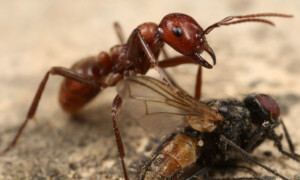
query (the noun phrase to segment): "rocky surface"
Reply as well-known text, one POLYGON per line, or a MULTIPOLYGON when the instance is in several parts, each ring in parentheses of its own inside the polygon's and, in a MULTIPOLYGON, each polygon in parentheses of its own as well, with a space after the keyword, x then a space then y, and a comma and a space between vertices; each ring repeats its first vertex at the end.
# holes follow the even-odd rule
MULTIPOLYGON (((146 1, 133 0, 129 1, 73 1, 67 0, 61 1, 15 0, 15 1, 0 1, 0 52, 1 56, 0 67, 0 148, 4 149, 13 137, 24 118, 35 91, 45 72, 52 66, 68 67, 80 58, 98 53, 103 50, 107 51, 119 42, 111 24, 115 21, 120 22, 127 37, 139 23, 150 21, 159 22, 163 16, 171 12, 180 12, 192 15, 204 28, 226 16, 263 12, 276 12, 294 14, 294 19, 271 18, 276 24, 276 28, 260 24, 247 24, 217 29, 209 34, 208 39, 217 56, 217 65, 211 70, 204 70, 203 99, 233 97, 242 98, 246 93, 261 92, 273 95, 279 102, 282 108, 282 116, 296 145, 297 152, 300 153, 300 121, 299 117, 300 109, 300 43, 299 34, 300 0, 281 0, 251 1, 241 0, 198 2, 190 0, 177 2, 168 0, 162 2, 158 0, 146 1)), ((70 117, 62 111, 57 101, 57 95, 61 77, 51 77, 36 115, 36 122, 30 122, 16 147, 4 156, 0 156, 0 179, 111 179, 122 179, 122 172, 115 145, 109 111, 112 100, 116 93, 114 88, 106 89, 76 117, 70 117)), ((153 145, 157 144, 137 123, 131 120, 130 115, 131 112, 124 112, 119 124, 122 132, 127 154, 126 162, 131 168, 131 177, 135 177, 134 167, 148 156, 153 145)), ((254 155, 263 163, 288 177, 299 176, 300 165, 284 157, 274 148, 272 143, 267 142, 255 151, 254 155), (265 151, 271 152, 271 156, 263 156, 265 151)), ((170 72, 183 88, 193 94, 195 66, 189 65, 171 69, 170 72)), ((250 165, 263 175, 271 175, 260 168, 250 165)), ((167 50, 171 55, 176 53, 168 46, 167 50)), ((157 77, 157 73, 152 71, 148 74, 157 77)))

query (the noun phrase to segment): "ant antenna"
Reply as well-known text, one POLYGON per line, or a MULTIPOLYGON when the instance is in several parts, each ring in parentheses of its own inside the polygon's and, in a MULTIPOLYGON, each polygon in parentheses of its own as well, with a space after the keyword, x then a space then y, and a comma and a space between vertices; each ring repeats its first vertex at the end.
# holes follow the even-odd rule
POLYGON ((268 24, 274 26, 276 25, 274 23, 270 21, 259 17, 278 17, 287 18, 291 18, 294 16, 292 15, 283 14, 275 13, 260 13, 258 14, 254 14, 238 16, 229 16, 218 22, 212 25, 205 29, 202 36, 209 33, 214 29, 221 26, 225 26, 242 23, 249 22, 258 22, 268 24), (240 20, 235 20, 235 19, 239 19, 240 20))

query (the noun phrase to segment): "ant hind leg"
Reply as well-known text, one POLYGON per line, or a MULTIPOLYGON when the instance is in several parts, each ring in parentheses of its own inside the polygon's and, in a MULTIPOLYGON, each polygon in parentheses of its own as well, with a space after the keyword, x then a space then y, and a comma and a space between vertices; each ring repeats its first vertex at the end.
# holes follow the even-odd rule
POLYGON ((69 79, 85 84, 97 87, 102 86, 104 87, 106 85, 95 81, 96 80, 87 77, 83 75, 66 68, 62 67, 52 67, 45 75, 39 86, 37 91, 31 104, 27 114, 26 118, 23 122, 14 138, 10 144, 2 151, 1 155, 3 155, 15 146, 17 142, 23 131, 30 119, 34 119, 33 118, 35 114, 42 95, 47 82, 50 74, 53 75, 57 75, 62 76, 69 79))

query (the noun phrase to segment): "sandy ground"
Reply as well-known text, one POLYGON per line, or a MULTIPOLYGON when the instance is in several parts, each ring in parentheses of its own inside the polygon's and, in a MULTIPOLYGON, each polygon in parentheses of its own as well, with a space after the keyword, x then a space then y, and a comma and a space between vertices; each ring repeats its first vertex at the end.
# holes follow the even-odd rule
MULTIPOLYGON (((180 12, 188 14, 195 18, 204 28, 228 15, 234 15, 264 12, 277 12, 293 14, 293 19, 272 18, 276 24, 276 28, 259 24, 248 24, 226 27, 214 31, 209 34, 208 39, 217 56, 217 66, 212 70, 204 70, 203 99, 215 98, 234 97, 240 98, 247 93, 256 92, 263 92, 273 95, 280 102, 282 109, 282 116, 296 145, 297 152, 300 153, 300 122, 299 118, 300 108, 300 41, 299 37, 300 27, 300 0, 265 0, 241 1, 235 0, 219 1, 215 0, 207 1, 163 1, 159 0, 145 1, 132 0, 128 1, 84 1, 58 0, 48 1, 30 0, 26 1, 18 0, 2 0, 0 4, 0 73, 0 149, 4 149, 8 142, 12 139, 25 116, 35 91, 44 73, 52 66, 59 66, 70 67, 76 60, 89 55, 95 55, 102 50, 106 51, 119 42, 112 26, 114 21, 120 22, 127 37, 135 27, 143 22, 151 21, 159 23, 163 16, 171 12, 180 12)), ((109 111, 112 100, 116 93, 114 88, 109 88, 105 90, 75 118, 70 117, 62 111, 57 101, 57 94, 61 79, 60 77, 51 77, 39 107, 36 117, 37 122, 30 122, 16 147, 4 156, 0 156, 0 179, 122 179, 122 174, 114 140, 109 111)), ((131 120, 129 115, 125 112, 119 125, 122 131, 127 154, 126 163, 132 166, 132 162, 138 162, 150 154, 148 144, 154 144, 147 133, 131 120)), ((261 162, 290 178, 300 174, 300 165, 284 157, 274 148, 272 143, 266 143, 253 153, 261 162), (265 150, 271 151, 273 156, 267 157, 262 155, 265 150)), ((194 76, 196 72, 195 66, 190 65, 173 68, 170 72, 186 90, 192 93, 193 89, 194 76)), ((271 175, 258 167, 254 168, 263 175, 271 175)), ((167 46, 167 50, 171 55, 175 54, 171 48, 167 46)), ((135 178, 135 173, 131 172, 131 177, 135 178)), ((154 71, 149 74, 158 75, 154 71)))

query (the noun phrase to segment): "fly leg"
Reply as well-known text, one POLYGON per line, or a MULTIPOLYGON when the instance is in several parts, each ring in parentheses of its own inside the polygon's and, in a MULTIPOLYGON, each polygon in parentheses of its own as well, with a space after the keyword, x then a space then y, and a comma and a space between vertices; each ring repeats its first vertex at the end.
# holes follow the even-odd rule
POLYGON ((274 170, 266 166, 254 159, 254 157, 252 156, 243 149, 230 140, 225 137, 224 135, 221 135, 220 140, 221 141, 228 144, 230 146, 238 152, 245 156, 245 158, 251 161, 257 165, 263 168, 273 174, 283 179, 284 180, 288 180, 288 179, 274 170))
POLYGON ((300 156, 300 155, 296 154, 295 151, 294 145, 289 134, 287 129, 282 119, 280 119, 280 122, 283 128, 284 132, 289 148, 290 151, 294 156, 298 157, 299 160, 300 156))
POLYGON ((298 162, 300 162, 299 158, 292 152, 293 153, 290 153, 284 150, 283 149, 281 141, 281 138, 274 132, 276 131, 272 131, 271 136, 272 134, 271 138, 274 140, 275 144, 280 152, 285 155, 298 162))
POLYGON ((260 127, 255 131, 250 139, 249 139, 247 147, 245 149, 246 152, 250 152, 256 147, 264 140, 263 136, 266 136, 266 132, 268 132, 268 138, 274 140, 275 144, 280 152, 285 155, 294 160, 298 162, 300 162, 299 157, 294 151, 294 147, 287 130, 282 120, 280 120, 284 130, 285 135, 287 139, 288 145, 289 143, 290 152, 285 151, 282 146, 281 139, 273 130, 271 131, 270 136, 268 130, 269 126, 264 127, 260 127))

